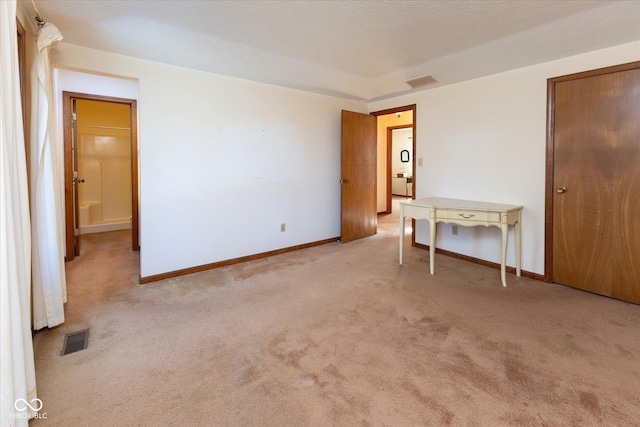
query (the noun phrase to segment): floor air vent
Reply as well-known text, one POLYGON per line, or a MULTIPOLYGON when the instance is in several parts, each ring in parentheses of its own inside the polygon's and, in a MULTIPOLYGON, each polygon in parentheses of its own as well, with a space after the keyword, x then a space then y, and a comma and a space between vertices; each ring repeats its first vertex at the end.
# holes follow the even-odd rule
POLYGON ((88 340, 88 329, 77 332, 71 333, 65 335, 62 353, 62 356, 82 350, 87 348, 88 340))

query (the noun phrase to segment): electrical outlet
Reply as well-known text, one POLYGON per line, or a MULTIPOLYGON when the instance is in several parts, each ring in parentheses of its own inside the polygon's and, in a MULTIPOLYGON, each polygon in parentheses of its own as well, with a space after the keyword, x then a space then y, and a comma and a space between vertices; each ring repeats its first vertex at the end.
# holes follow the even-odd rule
POLYGON ((452 228, 452 235, 456 235, 457 237, 458 233, 458 227, 457 225, 453 225, 452 228))
POLYGON ((286 225, 287 224, 283 223, 281 225, 281 232, 285 232, 286 230, 286 225))

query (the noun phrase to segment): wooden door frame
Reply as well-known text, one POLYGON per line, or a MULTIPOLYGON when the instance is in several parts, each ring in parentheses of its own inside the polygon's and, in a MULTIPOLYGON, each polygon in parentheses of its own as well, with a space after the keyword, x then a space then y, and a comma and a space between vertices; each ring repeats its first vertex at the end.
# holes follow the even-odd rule
MULTIPOLYGON (((412 138, 413 138, 412 147, 413 152, 412 167, 413 184, 412 187, 412 198, 415 198, 416 192, 415 190, 416 186, 416 181, 415 177, 416 173, 416 164, 415 160, 416 146, 417 109, 417 104, 413 104, 374 112, 369 113, 377 117, 385 115, 411 111, 412 113, 412 125, 403 125, 397 128, 408 127, 413 127, 412 138)), ((392 198, 391 193, 391 168, 389 151, 390 143, 388 136, 389 134, 389 128, 387 128, 387 202, 386 204, 387 214, 391 213, 391 202, 392 198)))
POLYGON ((555 104, 555 85, 559 83, 591 77, 625 71, 640 68, 640 61, 634 62, 591 70, 548 79, 547 82, 547 130, 546 153, 545 200, 545 260, 544 281, 549 282, 553 282, 553 204, 555 188, 554 187, 554 170, 555 104))
POLYGON ((137 100, 73 92, 63 91, 63 122, 64 144, 64 178, 65 200, 65 221, 66 253, 65 260, 70 261, 75 258, 74 241, 73 187, 72 112, 72 100, 88 100, 127 104, 130 108, 131 132, 131 160, 132 210, 131 220, 132 224, 132 250, 136 251, 140 250, 139 241, 139 195, 138 191, 139 185, 138 144, 137 100))

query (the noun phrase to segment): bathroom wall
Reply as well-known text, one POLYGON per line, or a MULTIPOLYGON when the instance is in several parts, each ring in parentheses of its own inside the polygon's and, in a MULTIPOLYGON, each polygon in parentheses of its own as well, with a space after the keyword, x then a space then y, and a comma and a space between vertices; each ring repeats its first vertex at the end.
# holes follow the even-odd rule
POLYGON ((78 184, 79 216, 80 232, 84 234, 88 233, 131 228, 131 142, 130 105, 90 100, 78 100, 76 105, 78 132, 78 178, 85 181, 78 184))

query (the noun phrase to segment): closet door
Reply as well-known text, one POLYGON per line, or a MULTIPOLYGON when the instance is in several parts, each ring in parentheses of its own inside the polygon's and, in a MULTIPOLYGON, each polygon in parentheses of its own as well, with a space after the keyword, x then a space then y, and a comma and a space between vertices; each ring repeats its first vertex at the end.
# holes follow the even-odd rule
POLYGON ((628 65, 550 80, 553 164, 552 229, 552 281, 631 302, 640 303, 640 63, 628 65))

